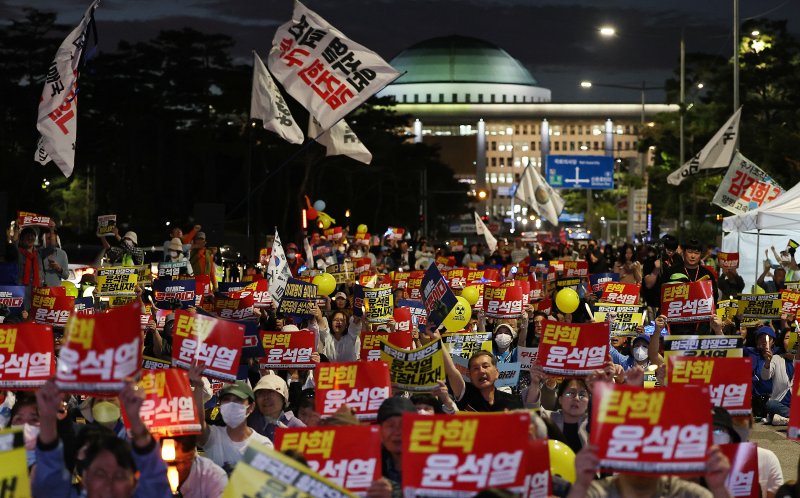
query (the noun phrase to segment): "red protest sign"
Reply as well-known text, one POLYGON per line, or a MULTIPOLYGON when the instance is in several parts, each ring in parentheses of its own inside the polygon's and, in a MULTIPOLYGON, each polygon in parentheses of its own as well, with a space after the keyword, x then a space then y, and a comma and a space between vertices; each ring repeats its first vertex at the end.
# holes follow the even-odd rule
POLYGON ((456 265, 455 256, 438 256, 435 261, 436 265, 440 272, 446 272, 452 269, 456 265))
POLYGON ((329 227, 331 228, 324 229, 323 233, 327 240, 339 240, 343 237, 342 227, 329 227))
POLYGON ((603 303, 633 305, 639 303, 641 287, 639 284, 634 284, 613 282, 603 283, 601 298, 598 300, 603 303))
POLYGON ((720 269, 734 269, 739 267, 739 260, 740 260, 738 252, 718 252, 717 257, 718 262, 720 269))
POLYGON ((422 280, 424 278, 425 272, 424 270, 416 270, 409 273, 409 277, 407 283, 406 291, 409 299, 416 300, 420 300, 422 297, 420 289, 422 280))
POLYGON ((524 310, 523 293, 523 288, 519 285, 520 281, 511 281, 502 283, 488 283, 484 285, 483 302, 483 308, 487 317, 499 319, 512 318, 517 318, 521 316, 524 310))
POLYGON ((708 387, 712 405, 724 408, 733 416, 742 416, 751 414, 752 372, 752 362, 750 358, 681 356, 669 356, 669 385, 704 385, 708 387))
MULTIPOLYGON (((790 410, 790 415, 787 430, 787 436, 791 439, 800 440, 800 402, 791 403, 790 410)), ((800 400, 800 361, 794 361, 794 375, 792 385, 793 398, 796 400, 800 400)))
POLYGON ((141 306, 137 301, 132 304, 113 309, 105 313, 85 316, 77 315, 71 317, 66 326, 64 341, 59 357, 56 373, 56 383, 63 392, 72 393, 118 393, 125 384, 125 379, 136 375, 142 362, 142 334, 140 324, 141 306))
POLYGON ((277 428, 275 434, 275 448, 282 452, 293 450, 300 452, 308 462, 308 466, 314 471, 337 485, 357 493, 365 493, 372 483, 381 477, 381 455, 380 428, 374 424, 353 426, 286 428, 277 428))
POLYGON ((548 440, 529 440, 527 453, 525 458, 526 464, 526 472, 524 488, 522 496, 526 498, 546 498, 552 495, 552 480, 550 472, 550 461, 548 440))
POLYGON ((30 212, 18 211, 17 224, 18 228, 31 227, 50 227, 53 223, 50 217, 40 215, 30 212))
POLYGON ((543 283, 540 281, 531 281, 529 278, 528 282, 530 289, 529 295, 531 300, 538 300, 544 297, 543 287, 543 283))
POLYGON ((220 318, 232 320, 244 320, 254 318, 254 297, 252 291, 242 291, 223 293, 219 293, 214 302, 214 311, 220 318))
MULTIPOLYGON (((141 406, 140 415, 144 423, 153 434, 168 437, 190 434, 199 434, 201 429, 199 411, 194 402, 187 372, 180 369, 169 368, 149 370, 144 372, 138 384, 145 396, 141 406)), ((126 427, 130 428, 130 422, 123 410, 123 417, 126 427)))
POLYGON ((677 323, 707 321, 715 314, 715 307, 712 282, 706 279, 697 282, 665 284, 661 290, 661 311, 670 323, 677 323))
POLYGON ((608 323, 561 323, 547 320, 544 326, 538 352, 538 361, 542 366, 545 373, 553 375, 568 376, 586 376, 594 370, 602 368, 608 354, 610 332, 608 323))
POLYGON ((392 289, 407 289, 408 280, 410 275, 408 272, 396 271, 392 273, 392 289))
POLYGON ((403 414, 402 486, 405 493, 424 495, 471 496, 485 488, 518 488, 524 485, 527 469, 524 455, 528 448, 528 429, 530 418, 527 413, 474 414, 465 412, 458 416, 403 414))
POLYGON ((533 302, 531 303, 534 312, 540 311, 548 315, 552 314, 551 313, 553 304, 551 298, 547 298, 539 301, 533 302))
POLYGON ((577 277, 588 278, 588 261, 563 261, 562 277, 577 277))
POLYGON ((410 332, 413 326, 412 321, 412 313, 410 307, 396 307, 393 311, 393 318, 395 322, 395 330, 398 332, 410 332))
POLYGON ((292 332, 261 332, 261 342, 266 356, 259 359, 260 368, 269 369, 280 369, 284 368, 311 369, 317 365, 311 360, 311 356, 315 349, 315 335, 313 331, 304 330, 292 332))
POLYGON ((377 418, 378 409, 384 400, 388 398, 391 392, 391 382, 388 363, 380 361, 375 362, 351 362, 318 364, 315 372, 316 384, 316 410, 324 416, 333 414, 344 404, 355 410, 359 420, 373 420, 377 418))
POLYGON ((797 315, 800 308, 800 292, 793 290, 785 290, 781 290, 781 297, 782 303, 781 316, 788 319, 797 315))
POLYGON ((31 389, 40 387, 55 374, 55 357, 52 327, 45 325, 29 323, 12 324, 0 325, 0 389, 31 389))
POLYGON ((410 329, 405 331, 398 330, 394 332, 380 331, 366 331, 361 333, 361 344, 360 361, 379 361, 381 357, 380 353, 381 347, 381 339, 400 348, 412 350, 413 344, 413 339, 410 329))
POLYGON ((754 443, 747 442, 743 443, 735 443, 719 445, 720 449, 730 462, 730 471, 725 483, 727 489, 732 497, 761 498, 760 477, 759 478, 757 445, 754 443))
POLYGON ((32 294, 31 313, 35 322, 39 324, 50 325, 54 327, 64 327, 73 311, 75 304, 75 298, 63 295, 48 294, 41 292, 45 289, 34 289, 32 294))
POLYGON ((590 443, 599 447, 600 468, 610 471, 651 474, 701 474, 705 469, 707 450, 711 443, 711 406, 707 389, 697 386, 671 386, 661 389, 651 389, 626 385, 599 382, 594 385, 593 394, 596 408, 592 411, 590 443))
POLYGON ((203 362, 205 366, 203 373, 208 376, 231 382, 236 380, 236 376, 241 356, 241 350, 244 339, 244 326, 236 323, 178 309, 175 313, 175 322, 173 332, 173 340, 172 361, 174 365, 187 369, 195 362, 203 362))
POLYGON ((371 260, 368 256, 364 258, 350 258, 353 262, 354 271, 355 275, 359 275, 370 270, 371 266, 371 260))
POLYGON ((453 268, 446 273, 445 277, 448 282, 450 287, 455 290, 462 289, 469 284, 468 275, 472 270, 467 269, 463 268, 453 268))

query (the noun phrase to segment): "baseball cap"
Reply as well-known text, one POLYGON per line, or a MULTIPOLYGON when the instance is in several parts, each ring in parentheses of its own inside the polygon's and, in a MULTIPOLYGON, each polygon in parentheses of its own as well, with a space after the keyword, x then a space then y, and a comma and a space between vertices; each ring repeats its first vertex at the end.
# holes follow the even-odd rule
POLYGON ((225 385, 220 391, 219 394, 220 399, 227 394, 232 394, 242 399, 248 399, 254 402, 255 398, 254 393, 250 386, 243 380, 239 380, 234 383, 225 385))
POLYGON ((253 390, 256 393, 261 390, 270 390, 278 392, 284 398, 284 402, 288 402, 288 387, 285 381, 277 375, 273 374, 263 375, 253 390))
POLYGON ((774 339, 776 338, 775 332, 774 331, 771 327, 767 326, 760 326, 756 331, 756 337, 765 334, 769 336, 774 339))
POLYGON ((407 398, 394 396, 386 399, 381 405, 378 411, 377 420, 379 424, 392 417, 398 416, 402 416, 403 413, 416 413, 417 411, 415 406, 410 399, 407 398))
POLYGON ((343 299, 347 299, 347 295, 343 292, 339 291, 341 292, 337 292, 334 296, 334 299, 343 298, 343 299))
POLYGON ((282 327, 281 331, 284 332, 295 332, 299 331, 299 328, 295 325, 291 324, 287 324, 282 327))
POLYGON ((741 437, 735 429, 733 425, 732 417, 726 409, 718 407, 712 407, 712 422, 713 426, 726 429, 730 435, 732 443, 741 443, 741 437))
POLYGON ((637 340, 643 340, 649 344, 650 342, 650 336, 646 334, 639 334, 633 339, 632 343, 636 341, 637 340))

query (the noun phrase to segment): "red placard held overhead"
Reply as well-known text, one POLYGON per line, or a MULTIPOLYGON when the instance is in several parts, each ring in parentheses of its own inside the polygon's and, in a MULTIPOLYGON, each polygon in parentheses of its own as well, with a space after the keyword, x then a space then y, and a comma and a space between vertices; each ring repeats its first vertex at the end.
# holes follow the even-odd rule
POLYGON ((539 346, 538 355, 538 361, 545 373, 553 375, 570 376, 585 376, 597 369, 602 368, 608 354, 609 340, 609 326, 607 322, 597 323, 565 323, 546 321, 539 346))
POLYGON ((315 349, 315 335, 313 331, 304 330, 292 332, 261 332, 261 338, 262 346, 265 352, 265 357, 259 359, 260 368, 273 369, 282 369, 286 368, 309 369, 315 368, 316 364, 311 360, 311 356, 315 349))
POLYGON ((665 284, 661 289, 661 313, 665 315, 670 323, 678 323, 707 321, 714 315, 716 310, 713 293, 713 286, 711 280, 702 280, 697 282, 665 284))
POLYGON ((752 362, 750 358, 707 357, 681 356, 669 356, 669 385, 673 386, 690 384, 708 386, 710 396, 712 404, 725 409, 733 416, 742 416, 751 414, 752 382, 752 362))
POLYGON ((745 442, 719 445, 722 452, 727 457, 730 462, 730 471, 726 480, 726 487, 732 497, 739 498, 761 498, 760 476, 759 475, 757 446, 755 443, 745 442))
POLYGON ((63 392, 72 393, 118 393, 125 384, 125 379, 136 375, 142 363, 142 335, 140 323, 141 306, 137 301, 132 304, 113 309, 106 313, 82 316, 78 315, 72 316, 66 326, 64 343, 60 352, 56 373, 56 383, 63 392))
POLYGON ((55 374, 55 357, 52 326, 27 323, 0 325, 0 388, 12 390, 21 389, 32 389, 40 387, 55 374))
MULTIPOLYGON (((194 402, 192 390, 190 386, 187 372, 180 369, 169 368, 150 370, 144 372, 138 384, 143 391, 145 397, 142 403, 140 414, 142 420, 151 433, 167 437, 189 434, 199 434, 201 429, 200 420, 200 413, 194 402)), ((126 427, 130 428, 130 422, 123 410, 123 416, 126 427)))
POLYGON ((377 418, 378 409, 384 400, 388 398, 391 392, 391 383, 388 364, 381 361, 375 362, 351 362, 318 364, 315 372, 316 384, 316 410, 323 415, 332 415, 344 404, 355 410, 359 420, 373 420, 377 418))
POLYGON ((599 447, 598 454, 603 470, 632 473, 657 474, 665 473, 690 475, 704 473, 706 464, 706 453, 712 442, 711 405, 707 388, 697 386, 670 386, 666 388, 655 389, 599 382, 593 388, 594 407, 591 420, 590 443, 599 447))
POLYGON ((244 337, 244 326, 236 323, 178 309, 175 313, 175 323, 173 333, 173 341, 172 360, 174 365, 187 369, 195 362, 201 362, 205 364, 203 373, 208 376, 231 382, 236 380, 236 375, 239 365, 244 337))

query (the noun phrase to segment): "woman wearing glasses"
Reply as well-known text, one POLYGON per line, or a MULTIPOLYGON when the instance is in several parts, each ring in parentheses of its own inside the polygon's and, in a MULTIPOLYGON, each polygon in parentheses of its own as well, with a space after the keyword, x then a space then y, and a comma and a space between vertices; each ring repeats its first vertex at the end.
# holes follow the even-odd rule
POLYGON ((577 453, 588 441, 588 411, 590 392, 585 379, 580 378, 574 379, 565 379, 558 385, 556 398, 558 409, 551 411, 541 407, 541 386, 544 375, 540 365, 531 365, 531 384, 524 396, 526 408, 541 408, 541 414, 559 428, 563 436, 561 440, 577 453))

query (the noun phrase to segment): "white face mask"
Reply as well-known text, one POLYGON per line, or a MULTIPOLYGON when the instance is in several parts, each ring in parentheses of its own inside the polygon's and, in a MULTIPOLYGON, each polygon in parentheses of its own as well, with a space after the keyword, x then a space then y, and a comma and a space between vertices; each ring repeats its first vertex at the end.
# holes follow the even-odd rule
POLYGON ((512 337, 507 334, 503 333, 498 335, 494 338, 496 343, 499 348, 505 350, 511 345, 512 341, 512 337))
POLYGON ((227 426, 232 428, 240 426, 245 421, 246 417, 247 406, 234 402, 228 402, 220 405, 220 413, 227 426))
POLYGON ((648 349, 644 347, 640 346, 636 346, 638 347, 633 348, 633 354, 634 358, 638 361, 643 361, 647 359, 649 355, 648 353, 648 349))
POLYGON ((180 254, 176 251, 170 251, 170 253, 169 254, 172 259, 177 259, 179 255, 180 254))
POLYGON ((292 260, 296 258, 296 254, 294 253, 287 253, 286 255, 288 259, 292 260))

